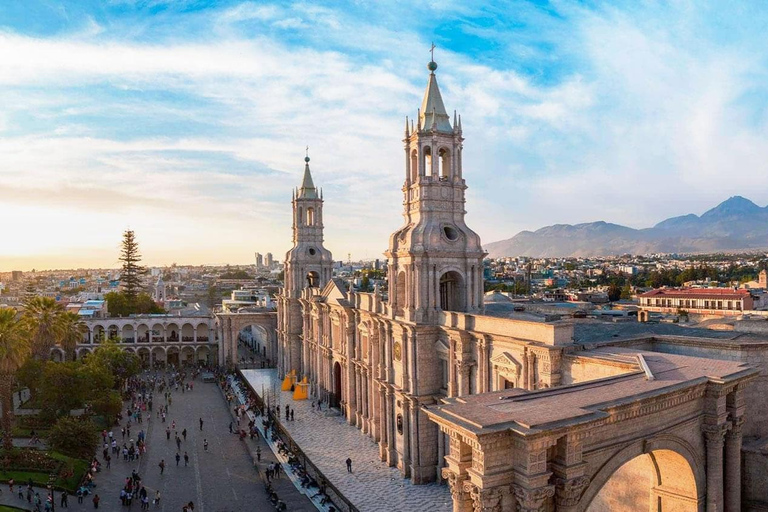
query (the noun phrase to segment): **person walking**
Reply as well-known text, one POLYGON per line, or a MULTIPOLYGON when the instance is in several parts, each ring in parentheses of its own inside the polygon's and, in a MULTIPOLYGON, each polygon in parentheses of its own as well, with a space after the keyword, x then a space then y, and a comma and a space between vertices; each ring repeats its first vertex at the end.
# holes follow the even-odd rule
POLYGON ((204 439, 204 451, 208 452, 208 443, 207 439, 204 439))
POLYGON ((100 498, 98 494, 95 494, 92 500, 94 507, 94 509, 98 509, 99 507, 100 498))
POLYGON ((60 507, 64 508, 68 508, 68 493, 65 489, 61 494, 60 503, 60 507))
POLYGON ((351 458, 347 458, 346 461, 347 472, 352 473, 352 460, 351 458))
POLYGON ((165 474, 164 473, 165 464, 164 459, 161 459, 161 460, 159 464, 161 475, 165 474))
POLYGON ((261 458, 261 447, 259 446, 257 446, 256 454, 257 458, 257 462, 260 462, 261 458))
POLYGON ((155 497, 153 501, 156 507, 158 507, 160 504, 160 498, 161 500, 160 492, 161 491, 157 490, 156 491, 155 497))
POLYGON ((229 424, 229 433, 232 434, 233 432, 233 424, 231 421, 229 424))
POLYGON ((203 423, 204 423, 202 418, 199 418, 199 430, 202 431, 203 429, 203 423))
POLYGON ((187 433, 186 427, 182 432, 182 434, 184 441, 186 441, 187 433))
POLYGON ((181 443, 181 439, 177 434, 175 441, 176 441, 177 449, 178 450, 180 450, 181 443))
POLYGON ((181 458, 180 454, 177 452, 175 456, 176 464, 176 465, 178 468, 181 458))
POLYGON ((185 466, 188 466, 189 458, 188 454, 185 450, 184 455, 185 466))

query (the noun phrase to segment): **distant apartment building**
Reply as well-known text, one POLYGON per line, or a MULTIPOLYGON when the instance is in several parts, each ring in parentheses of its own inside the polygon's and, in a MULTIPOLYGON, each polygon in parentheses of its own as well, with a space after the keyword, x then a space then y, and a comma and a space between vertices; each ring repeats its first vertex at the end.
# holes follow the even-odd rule
POLYGON ((256 252, 255 255, 256 264, 256 268, 257 270, 261 270, 264 266, 264 261, 263 257, 260 253, 256 252))
POLYGON ((724 315, 738 315, 745 311, 754 310, 755 297, 746 289, 704 288, 661 288, 638 295, 639 305, 642 311, 665 313, 675 313, 681 310, 699 314, 724 315))
POLYGON ((274 262, 272 253, 266 253, 265 260, 265 264, 266 268, 271 270, 273 267, 274 262))
POLYGON ((21 271, 16 270, 11 272, 11 277, 12 281, 17 282, 21 280, 22 278, 23 272, 21 271))

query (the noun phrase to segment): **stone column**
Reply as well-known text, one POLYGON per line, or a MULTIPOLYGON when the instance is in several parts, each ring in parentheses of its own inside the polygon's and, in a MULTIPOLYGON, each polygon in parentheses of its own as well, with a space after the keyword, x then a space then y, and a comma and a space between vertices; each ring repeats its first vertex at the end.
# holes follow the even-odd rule
POLYGON ((725 493, 724 499, 726 512, 737 512, 741 510, 741 459, 742 437, 742 426, 744 422, 744 416, 733 418, 731 430, 726 433, 725 440, 725 481, 724 485, 725 493))
POLYGON ((706 442, 707 502, 706 512, 723 512, 723 450, 724 442, 723 438, 727 427, 724 423, 719 425, 705 425, 704 430, 706 442))

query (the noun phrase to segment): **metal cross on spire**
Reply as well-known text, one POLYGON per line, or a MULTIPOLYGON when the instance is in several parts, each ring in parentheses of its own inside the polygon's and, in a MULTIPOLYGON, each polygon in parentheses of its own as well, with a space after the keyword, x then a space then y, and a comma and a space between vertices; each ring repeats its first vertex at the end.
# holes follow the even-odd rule
POLYGON ((434 61, 434 50, 436 47, 434 44, 434 42, 432 42, 430 50, 431 56, 431 60, 434 61))
POLYGON ((309 146, 306 146, 306 152, 305 156, 308 156, 308 152, 309 146))

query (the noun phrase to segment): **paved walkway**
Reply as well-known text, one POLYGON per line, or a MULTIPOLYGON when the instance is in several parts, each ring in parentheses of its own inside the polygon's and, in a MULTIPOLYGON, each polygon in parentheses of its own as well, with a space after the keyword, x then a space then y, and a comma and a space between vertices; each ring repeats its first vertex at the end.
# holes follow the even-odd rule
POLYGON ((326 416, 324 412, 311 408, 311 401, 293 401, 291 392, 280 392, 280 382, 274 369, 258 370, 242 370, 243 374, 257 393, 263 393, 280 404, 283 411, 286 403, 295 411, 295 421, 281 421, 283 425, 309 458, 323 473, 334 486, 361 511, 368 512, 414 511, 423 512, 433 511, 446 512, 452 510, 452 500, 448 486, 438 484, 414 485, 395 468, 389 467, 379 459, 378 445, 358 429, 350 425, 341 417, 326 416), (348 456, 353 460, 353 473, 348 473, 344 464, 348 456))

